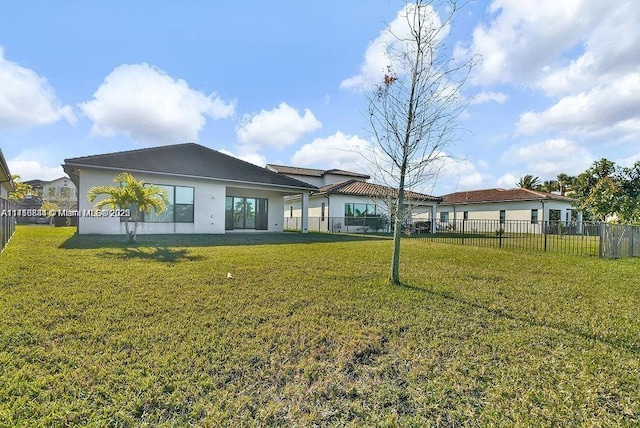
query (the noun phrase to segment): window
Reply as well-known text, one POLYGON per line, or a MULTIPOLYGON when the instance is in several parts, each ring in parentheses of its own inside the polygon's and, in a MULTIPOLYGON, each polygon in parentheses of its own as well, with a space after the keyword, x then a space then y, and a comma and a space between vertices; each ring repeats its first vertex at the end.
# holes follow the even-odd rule
POLYGON ((325 221, 325 207, 327 205, 323 202, 321 205, 321 221, 325 221))
POLYGON ((382 228, 382 213, 377 213, 377 207, 375 204, 355 203, 345 203, 345 226, 362 226, 377 230, 382 228))
POLYGON ((268 199, 263 198, 227 196, 225 206, 225 230, 243 229, 268 230, 268 199))
POLYGON ((506 210, 500 210, 499 216, 500 220, 500 224, 504 224, 505 223, 506 215, 506 210))
POLYGON ((55 197, 56 195, 56 188, 54 187, 49 187, 48 190, 48 196, 51 197, 55 197))
POLYGON ((560 221, 561 221, 561 210, 557 209, 550 209, 549 212, 549 221, 553 223, 554 224, 560 221))
POLYGON ((538 209, 532 209, 531 212, 531 224, 537 224, 538 222, 538 209))
POLYGON ((175 222, 187 222, 189 223, 194 221, 194 188, 190 187, 175 186, 175 198, 174 214, 175 222))
POLYGON ((71 189, 67 187, 64 187, 60 188, 60 196, 63 198, 70 198, 71 196, 71 189))
POLYGON ((441 212, 440 215, 440 222, 448 222, 449 220, 449 212, 441 212))
MULTIPOLYGON (((192 187, 165 185, 153 185, 165 190, 167 197, 167 202, 165 206, 165 210, 159 213, 152 209, 150 214, 146 214, 142 212, 137 211, 137 207, 133 204, 130 208, 132 213, 138 212, 138 221, 164 223, 171 223, 175 222, 190 223, 194 223, 194 188, 192 187)), ((121 217, 121 221, 126 221, 125 217, 121 217)), ((132 218, 127 219, 132 221, 132 218)))
POLYGON ((468 211, 464 211, 463 214, 463 220, 468 220, 468 211))

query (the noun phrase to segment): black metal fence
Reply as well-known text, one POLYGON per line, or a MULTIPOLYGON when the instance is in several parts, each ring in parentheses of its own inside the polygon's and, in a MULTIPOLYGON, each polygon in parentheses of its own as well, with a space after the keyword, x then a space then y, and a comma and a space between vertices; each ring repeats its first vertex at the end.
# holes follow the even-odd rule
MULTIPOLYGON (((436 221, 433 227, 430 219, 416 219, 402 227, 406 238, 420 239, 436 242, 479 247, 489 247, 593 256, 605 258, 615 258, 640 256, 640 226, 620 225, 595 222, 562 221, 468 220, 436 221)), ((310 217, 308 221, 308 231, 330 233, 369 234, 391 234, 392 226, 389 221, 381 217, 310 217)), ((285 230, 301 231, 302 219, 298 217, 286 217, 285 222, 285 230)))
POLYGON ((15 230, 15 218, 13 214, 13 210, 15 210, 15 203, 4 198, 0 198, 0 252, 4 249, 9 240, 13 234, 15 230))
POLYGON ((454 220, 456 221, 438 222, 436 227, 437 233, 418 236, 431 241, 480 247, 492 247, 532 251, 551 252, 580 255, 602 256, 600 249, 602 224, 586 222, 543 221, 493 220, 454 220))
MULTIPOLYGON (((372 216, 368 217, 309 217, 308 222, 308 231, 314 232, 337 233, 362 234, 379 233, 390 233, 391 227, 389 220, 383 216, 372 216)), ((301 230, 303 220, 299 217, 285 217, 284 226, 285 230, 297 231, 301 230)))

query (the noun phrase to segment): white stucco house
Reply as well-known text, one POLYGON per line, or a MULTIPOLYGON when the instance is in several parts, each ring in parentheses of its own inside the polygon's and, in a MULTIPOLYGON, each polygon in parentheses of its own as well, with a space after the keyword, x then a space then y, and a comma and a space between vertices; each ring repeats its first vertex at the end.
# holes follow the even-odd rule
MULTIPOLYGON (((303 203, 301 195, 288 195, 284 201, 285 227, 292 229, 300 229, 299 223, 304 213, 308 213, 308 229, 314 231, 358 233, 370 231, 385 232, 391 230, 390 207, 396 195, 395 189, 386 186, 366 182, 371 177, 360 173, 334 169, 325 170, 268 164, 266 169, 312 184, 319 188, 310 193, 306 211, 302 209, 303 203)), ((420 231, 429 232, 435 230, 436 205, 442 199, 429 195, 409 191, 405 192, 405 211, 409 214, 403 223, 408 226, 417 226, 420 231)))
POLYGON ((78 210, 80 215, 78 229, 79 234, 125 234, 124 220, 116 217, 91 217, 85 214, 93 208, 86 196, 91 187, 99 185, 114 185, 113 177, 120 172, 129 172, 138 179, 165 188, 169 198, 169 204, 164 212, 145 216, 137 232, 141 234, 188 234, 192 233, 219 234, 230 232, 279 232, 284 230, 283 220, 284 196, 300 195, 301 200, 306 201, 310 192, 316 190, 316 186, 273 172, 198 144, 188 143, 67 159, 62 166, 78 189, 78 210))
POLYGON ((442 200, 437 209, 438 216, 437 220, 438 230, 445 230, 449 228, 459 229, 464 226, 470 231, 492 231, 500 228, 505 231, 539 233, 545 230, 549 232, 565 226, 577 225, 582 223, 582 214, 574 206, 574 199, 556 194, 519 188, 507 189, 494 188, 480 190, 457 192, 442 196, 442 200))

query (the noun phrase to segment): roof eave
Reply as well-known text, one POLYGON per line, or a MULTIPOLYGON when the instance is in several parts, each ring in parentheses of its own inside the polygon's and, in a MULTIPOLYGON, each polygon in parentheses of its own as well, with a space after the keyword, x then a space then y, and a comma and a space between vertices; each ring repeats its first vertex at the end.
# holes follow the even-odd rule
POLYGON ((296 190, 312 191, 318 187, 309 184, 306 186, 293 186, 274 183, 269 183, 250 181, 245 181, 225 178, 211 177, 196 175, 181 174, 128 168, 120 168, 105 166, 101 166, 71 162, 67 163, 65 159, 65 164, 62 165, 65 172, 69 175, 76 186, 79 186, 73 179, 71 171, 66 168, 68 167, 85 168, 110 170, 113 171, 126 171, 138 173, 155 174, 177 177, 194 178, 206 180, 210 180, 223 181, 235 183, 248 184, 267 186, 279 187, 296 190))

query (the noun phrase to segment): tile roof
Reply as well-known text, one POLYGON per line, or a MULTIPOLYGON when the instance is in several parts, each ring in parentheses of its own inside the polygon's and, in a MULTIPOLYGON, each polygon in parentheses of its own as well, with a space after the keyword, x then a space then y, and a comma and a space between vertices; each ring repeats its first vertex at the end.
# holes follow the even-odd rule
POLYGON ((574 199, 556 194, 520 188, 506 189, 495 188, 491 189, 486 189, 471 191, 466 191, 453 193, 442 196, 443 201, 442 205, 468 204, 481 203, 510 202, 515 201, 529 201, 550 200, 570 202, 574 202, 574 199))
POLYGON ((74 158, 65 159, 64 169, 71 177, 75 168, 84 167, 97 167, 129 172, 150 172, 193 177, 208 178, 240 182, 272 185, 298 189, 317 189, 312 185, 274 172, 206 147, 193 143, 179 144, 74 158))
MULTIPOLYGON (((342 194, 358 196, 377 197, 385 198, 397 196, 396 189, 386 186, 351 179, 349 180, 324 186, 313 192, 312 195, 325 194, 342 194)), ((442 198, 411 191, 405 191, 405 198, 418 201, 432 201, 439 202, 442 198)))
POLYGON ((322 177, 329 174, 370 179, 371 177, 365 174, 354 172, 338 169, 320 170, 322 169, 304 168, 271 164, 267 164, 266 168, 272 171, 284 174, 300 175, 305 176, 318 177, 322 177))

